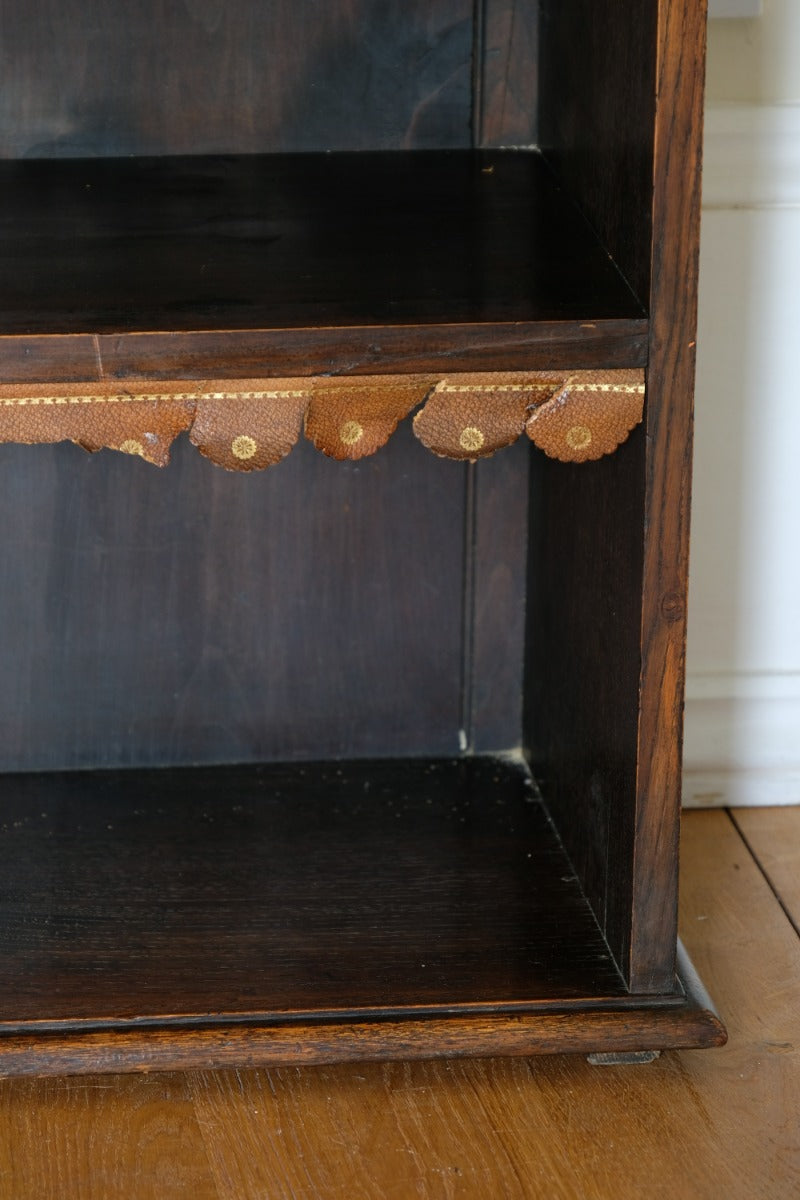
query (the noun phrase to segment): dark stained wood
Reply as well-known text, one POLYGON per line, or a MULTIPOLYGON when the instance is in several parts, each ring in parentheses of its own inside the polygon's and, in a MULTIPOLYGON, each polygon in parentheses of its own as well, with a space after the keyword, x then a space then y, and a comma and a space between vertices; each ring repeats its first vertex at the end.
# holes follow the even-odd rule
POLYGON ((476 143, 485 146, 531 146, 537 142, 539 5, 533 0, 476 0, 476 9, 481 15, 483 53, 480 57, 479 116, 476 143))
POLYGON ((136 334, 0 337, 0 382, 52 382, 103 379, 125 380, 235 378, 337 374, 413 373, 477 370, 582 369, 644 366, 647 353, 647 320, 639 319, 584 322, 487 323, 479 325, 372 326, 286 330, 247 330, 136 334))
POLYGON ((612 459, 571 469, 532 455, 529 516, 524 513, 525 447, 509 452, 509 476, 421 460, 405 431, 373 465, 312 465, 308 446, 261 480, 215 478, 207 507, 195 468, 177 452, 182 499, 172 510, 155 483, 138 497, 141 462, 92 467, 72 492, 59 472, 73 450, 7 453, 44 455, 40 477, 11 474, 8 583, 3 602, 6 764, 19 766, 442 753, 517 745, 524 552, 528 554, 523 738, 548 808, 533 800, 527 775, 509 759, 221 769, 212 772, 15 776, 5 782, 4 874, 0 900, 0 1050, 10 1071, 75 1070, 567 1049, 620 1050, 719 1042, 724 1035, 705 998, 686 1003, 675 977, 678 825, 704 15, 702 0, 484 0, 380 5, 366 0, 230 5, 208 0, 142 4, 126 22, 108 20, 95 0, 1 7, 0 194, 0 380, 191 379, 327 373, 649 365, 646 421, 612 459), (543 153, 457 150, 472 143, 532 141, 538 120, 543 153), (132 471, 115 508, 110 484, 132 471))
MULTIPOLYGON (((331 356, 341 353, 343 327, 450 326, 480 338, 483 326, 522 324, 516 336, 534 335, 537 321, 588 324, 604 320, 641 320, 642 312, 589 229, 562 199, 539 155, 523 152, 407 153, 1 163, 0 327, 5 335, 133 333, 313 328, 331 356)), ((290 374, 286 361, 269 363, 266 372, 290 374)))
POLYGON ((0 59, 3 87, 0 109, 0 157, 67 157, 462 146, 470 145, 472 0, 314 0, 271 1, 141 0, 125 9, 124 21, 110 18, 105 0, 33 0, 25 5, 3 0, 0 17, 3 32, 0 59))
POLYGON ((638 706, 640 598, 642 571, 641 509, 644 478, 644 439, 640 426, 613 456, 594 463, 566 465, 539 454, 531 456, 530 574, 528 583, 525 739, 532 766, 545 801, 600 924, 620 965, 626 962, 629 937, 638 706))
POLYGON ((677 924, 677 856, 681 794, 680 780, 684 696, 692 437, 692 410, 694 385, 706 14, 704 0, 662 1, 659 5, 657 89, 654 164, 654 223, 650 347, 645 425, 647 446, 643 525, 646 532, 642 600, 641 649, 642 660, 631 905, 630 979, 633 990, 661 990, 674 969, 671 952, 677 924))
POLYGON ((525 623, 525 594, 527 567, 527 506, 529 446, 524 438, 494 458, 477 463, 473 469, 475 481, 472 559, 474 574, 472 591, 473 614, 468 697, 469 711, 466 740, 478 752, 519 749, 522 742, 522 711, 525 623))
POLYGON ((684 1004, 664 1006, 643 999, 640 1007, 627 1009, 565 1007, 559 1012, 465 1016, 418 1020, 297 1024, 247 1029, 241 1026, 184 1029, 178 1038, 171 1030, 132 1028, 121 1033, 97 1032, 0 1037, 0 1071, 13 1076, 187 1069, 210 1066, 243 1068, 287 1064, 305 1065, 378 1059, 395 1060, 600 1052, 724 1046, 726 1033, 703 991, 695 995, 688 990, 684 1004))
POLYGON ((731 1038, 724 1050, 668 1053, 648 1067, 593 1067, 576 1054, 529 1059, 455 1061, 205 1073, 189 1077, 221 1195, 227 1200, 280 1194, 280 1188, 319 1200, 347 1200, 355 1194, 378 1200, 405 1196, 569 1200, 641 1200, 645 1196, 738 1200, 794 1200, 800 1190, 796 1113, 800 1107, 800 1080, 795 1049, 800 1022, 796 1001, 800 980, 800 945, 725 814, 692 812, 684 821, 685 871, 681 903, 684 935, 731 1021, 731 1038))
POLYGON ((50 381, 67 382, 93 381, 102 378, 102 365, 100 360, 98 339, 87 333, 56 338, 50 337, 30 337, 4 336, 0 328, 0 379, 4 382, 29 382, 33 383, 50 381))
MULTIPOLYGON (((587 216, 638 296, 646 303, 649 294, 653 183, 652 154, 656 64, 656 16, 659 0, 630 0, 622 6, 615 0, 541 0, 539 63, 541 76, 539 131, 539 145, 587 216)), ((675 186, 680 186, 681 172, 675 174, 675 186)), ((683 9, 684 0, 671 7, 683 9)), ((698 0, 687 0, 694 9, 698 0)))
MULTIPOLYGON (((645 425, 603 467, 602 482, 581 471, 567 495, 567 475, 555 479, 550 464, 537 463, 533 504, 539 547, 529 628, 530 682, 526 735, 544 794, 618 962, 633 991, 662 991, 673 974, 677 913, 677 853, 691 431, 699 203, 697 163, 701 125, 703 14, 694 0, 661 7, 655 157, 655 193, 651 311, 651 343, 645 425)), ((576 14, 587 7, 572 3, 563 9, 576 14)), ((648 28, 626 14, 625 21, 637 29, 648 28)), ((637 228, 633 207, 627 219, 637 228)))
POLYGON ((339 1012, 342 1018, 525 1006, 626 1005, 627 994, 521 763, 476 757, 459 760, 396 760, 289 767, 195 769, 169 772, 105 772, 6 776, 2 793, 3 878, 0 920, 0 1029, 3 1035, 44 1029, 177 1023, 230 1024, 238 1017, 256 1024, 339 1012))
POLYGON ((102 453, 91 458, 77 447, 0 447, 0 504, 14 515, 0 540, 0 768, 6 771, 457 752, 460 712, 463 465, 438 461, 417 442, 406 422, 382 451, 358 464, 333 463, 303 440, 283 463, 251 477, 220 471, 182 440, 174 446, 172 464, 162 471, 129 456, 102 453))
POLYGON ((223 1200, 301 1196, 310 1200, 392 1200, 407 1196, 564 1200, 641 1200, 642 1196, 794 1200, 800 1189, 796 1114, 800 1107, 800 1076, 796 1061, 800 944, 724 812, 685 814, 682 926, 688 946, 731 1024, 732 1038, 723 1050, 672 1052, 645 1068, 594 1068, 581 1055, 339 1065, 199 1072, 184 1075, 98 1076, 0 1082, 0 1152, 5 1190, 17 1200, 80 1196, 95 1200, 197 1196, 205 1200, 204 1167, 207 1160, 223 1200), (198 1122, 206 1149, 197 1140, 198 1122))

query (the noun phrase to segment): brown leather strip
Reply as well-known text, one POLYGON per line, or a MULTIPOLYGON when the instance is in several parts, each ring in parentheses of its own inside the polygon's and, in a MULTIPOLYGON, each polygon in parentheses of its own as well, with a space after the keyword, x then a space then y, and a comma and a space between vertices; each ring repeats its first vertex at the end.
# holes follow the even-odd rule
POLYGON ((265 381, 245 381, 228 391, 221 389, 216 393, 204 392, 197 402, 197 412, 190 436, 200 452, 218 465, 230 470, 245 471, 259 470, 279 462, 297 442, 311 394, 308 378, 265 381))
POLYGON ((642 418, 644 397, 644 375, 640 370, 622 371, 580 372, 570 376, 554 396, 532 410, 526 424, 526 431, 533 442, 549 456, 561 461, 578 463, 597 459, 616 450, 642 418))
POLYGON ((438 455, 454 459, 476 461, 515 441, 523 431, 529 406, 549 397, 563 382, 563 375, 536 371, 526 375, 493 373, 450 376, 438 384, 422 410, 414 418, 414 433, 426 446, 438 455))
POLYGON ((5 385, 0 388, 0 440, 24 443, 49 443, 70 439, 91 452, 106 447, 137 455, 161 467, 168 462, 171 443, 177 435, 191 427, 196 400, 178 384, 156 384, 136 392, 120 390, 118 383, 113 388, 79 383, 57 385, 57 391, 31 385, 5 385))
POLYGON ((400 422, 425 396, 435 381, 426 376, 381 376, 353 379, 315 380, 312 399, 306 415, 305 431, 307 436, 320 451, 337 460, 358 459, 372 454, 386 443, 400 422))
POLYGON ((189 384, 157 381, 128 390, 116 384, 60 384, 52 389, 30 385, 0 385, 0 440, 29 443, 71 440, 90 450, 108 447, 139 455, 160 466, 168 462, 171 443, 185 429, 203 454, 227 469, 250 471, 279 462, 296 443, 305 417, 307 437, 326 454, 336 459, 358 459, 382 447, 405 416, 435 387, 414 421, 414 433, 434 453, 459 460, 483 458, 517 439, 524 426, 533 442, 554 458, 575 462, 598 458, 616 449, 642 417, 644 384, 641 370, 584 372, 478 373, 454 375, 438 382, 429 376, 386 376, 327 379, 311 378, 193 382, 189 384))

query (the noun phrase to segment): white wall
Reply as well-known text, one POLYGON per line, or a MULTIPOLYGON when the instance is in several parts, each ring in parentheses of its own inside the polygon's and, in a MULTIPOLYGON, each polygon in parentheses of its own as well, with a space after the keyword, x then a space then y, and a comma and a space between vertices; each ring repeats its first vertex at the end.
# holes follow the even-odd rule
POLYGON ((756 20, 710 21, 696 406, 695 455, 684 781, 686 803, 800 803, 800 1, 764 0, 764 15, 756 20))
POLYGON ((800 101, 800 3, 796 0, 763 0, 763 14, 760 18, 740 20, 713 20, 709 22, 707 77, 707 95, 710 102, 730 101, 758 104, 782 104, 800 101))

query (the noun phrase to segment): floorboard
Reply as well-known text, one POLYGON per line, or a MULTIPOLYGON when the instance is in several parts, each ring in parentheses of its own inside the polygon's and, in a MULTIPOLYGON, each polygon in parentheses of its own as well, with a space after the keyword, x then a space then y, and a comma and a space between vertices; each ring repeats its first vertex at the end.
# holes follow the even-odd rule
POLYGON ((800 942, 773 890, 780 887, 772 856, 790 868, 800 822, 775 823, 775 836, 759 833, 762 811, 740 821, 758 863, 726 811, 690 812, 683 823, 682 932, 687 948, 729 1027, 730 1042, 721 1050, 666 1054, 650 1067, 592 1068, 581 1058, 393 1064, 238 1072, 200 1072, 188 1075, 0 1083, 0 1196, 41 1198, 186 1196, 194 1200, 339 1200, 415 1200, 419 1197, 588 1200, 690 1197, 694 1200, 793 1200, 800 1192, 800 1066, 795 1048, 800 1032, 800 942))
POLYGON ((580 1198, 682 1196, 751 1200, 755 1196, 794 1197, 800 1188, 800 1148, 794 1115, 800 1106, 800 1074, 790 1047, 799 1030, 795 999, 800 985, 800 944, 727 813, 696 813, 686 820, 683 922, 686 945, 729 1023, 731 1042, 725 1050, 666 1055, 650 1068, 592 1068, 580 1058, 431 1064, 194 1076, 192 1084, 222 1197, 347 1197, 478 1196, 580 1198))
POLYGON ((744 808, 732 811, 732 817, 739 831, 756 859, 798 933, 800 935, 800 806, 744 808))
POLYGON ((0 1081, 0 1195, 5 1200, 164 1200, 216 1200, 218 1193, 184 1076, 156 1075, 151 1077, 117 1076, 0 1081))

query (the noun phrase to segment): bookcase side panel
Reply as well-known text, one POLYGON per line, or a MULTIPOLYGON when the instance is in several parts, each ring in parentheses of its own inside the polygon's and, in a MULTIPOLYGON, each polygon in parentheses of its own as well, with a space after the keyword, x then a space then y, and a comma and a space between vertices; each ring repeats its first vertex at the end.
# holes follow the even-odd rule
POLYGON ((531 520, 524 730, 526 750, 546 804, 615 960, 621 967, 629 953, 635 795, 642 562, 641 516, 644 481, 644 437, 640 426, 613 456, 597 462, 570 466, 534 453, 531 460, 531 520))
MULTIPOLYGON (((551 158, 639 295, 649 299, 651 326, 645 424, 605 468, 602 485, 582 476, 569 495, 550 464, 540 466, 534 476, 532 545, 543 547, 539 570, 556 581, 554 594, 532 582, 525 726, 527 743, 552 815, 631 991, 658 994, 674 987, 677 926, 677 869, 689 512, 705 14, 703 0, 665 0, 659 5, 637 5, 638 19, 625 12, 632 31, 628 42, 609 15, 609 77, 600 88, 601 59, 585 59, 603 40, 577 39, 576 62, 585 61, 587 88, 596 87, 597 103, 567 80, 565 115, 549 119, 546 106, 553 101, 543 75, 542 123, 551 158), (639 60, 632 59, 615 94, 612 75, 628 61, 619 51, 626 44, 628 54, 638 45, 644 68, 629 74, 639 60), (631 162, 651 160, 649 188, 622 169, 627 154, 631 162), (593 540, 594 558, 563 549, 578 529, 585 544, 593 540), (644 90, 637 109, 630 79, 653 87, 652 101, 644 90), (556 637, 536 648, 539 628, 555 629, 556 637), (596 613, 609 619, 595 628, 593 653, 589 650, 596 613), (624 96, 631 108, 627 119, 619 105, 624 96), (652 53, 646 35, 654 18, 652 53)), ((575 4, 545 10, 541 43, 554 46, 554 29, 565 42, 567 14, 585 16, 589 28, 604 6, 575 4)))
POLYGON ((612 0, 543 0, 541 8, 539 134, 541 148, 595 229, 640 300, 645 304, 649 285, 652 191, 652 152, 655 75, 656 0, 634 0, 624 5, 612 0))
POLYGON ((677 860, 680 810, 694 378, 696 330, 706 12, 705 0, 661 0, 659 7, 657 101, 655 129, 653 237, 650 340, 646 416, 648 454, 644 514, 646 531, 641 639, 642 665, 637 778, 636 839, 632 883, 631 986, 638 991, 655 990, 670 980, 673 968, 666 951, 675 942, 677 926, 677 860))

